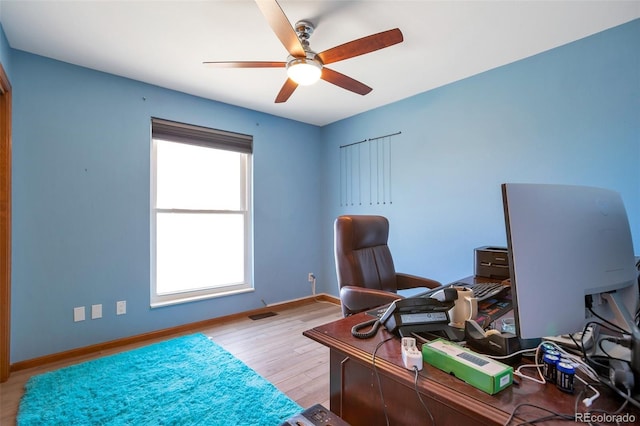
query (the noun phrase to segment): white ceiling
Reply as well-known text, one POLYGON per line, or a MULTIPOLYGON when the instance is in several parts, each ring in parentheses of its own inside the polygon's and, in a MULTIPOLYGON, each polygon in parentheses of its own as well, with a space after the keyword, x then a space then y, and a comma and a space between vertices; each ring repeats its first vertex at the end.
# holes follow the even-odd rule
POLYGON ((279 0, 280 5, 292 24, 299 20, 311 20, 317 27, 310 41, 312 50, 319 52, 354 39, 397 27, 405 34, 403 43, 362 56, 332 64, 331 68, 373 87, 373 91, 364 97, 322 81, 313 86, 299 87, 285 104, 275 104, 274 100, 286 78, 285 69, 211 69, 202 65, 202 61, 286 61, 287 53, 252 0, 169 1, 103 0, 82 0, 68 1, 0 0, 0 19, 11 47, 51 58, 207 98, 317 125, 324 125, 556 47, 640 17, 640 0, 614 1, 545 0, 527 1, 427 1, 319 1, 279 0))

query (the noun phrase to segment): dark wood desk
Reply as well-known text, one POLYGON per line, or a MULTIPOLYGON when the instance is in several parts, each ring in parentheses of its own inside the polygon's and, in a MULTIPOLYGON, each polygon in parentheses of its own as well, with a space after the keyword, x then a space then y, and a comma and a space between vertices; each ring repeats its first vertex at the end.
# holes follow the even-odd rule
MULTIPOLYGON (((426 363, 418 378, 417 385, 414 385, 415 372, 403 368, 399 337, 394 337, 382 327, 374 338, 358 339, 351 336, 351 327, 372 317, 362 313, 305 331, 304 335, 330 348, 330 409, 352 425, 386 425, 383 401, 389 418, 390 425, 431 425, 430 419, 416 393, 416 387, 433 416, 437 425, 504 425, 517 405, 524 403, 534 404, 561 413, 574 415, 578 393, 585 388, 580 381, 576 381, 576 394, 572 395, 561 392, 552 384, 542 385, 522 378, 519 385, 513 385, 495 395, 489 395, 426 363), (372 355, 379 344, 374 367, 372 355)), ((602 395, 591 408, 613 412, 621 406, 623 400, 613 397, 609 390, 601 386, 597 388, 602 395)), ((517 410, 516 419, 511 424, 543 417, 548 413, 532 408, 524 407, 517 410)), ((635 414, 635 420, 640 420, 640 412, 629 405, 622 411, 635 414)), ((581 413, 588 411, 579 400, 576 412, 581 413)), ((587 395, 579 397, 591 396, 591 391, 587 389, 587 395)))

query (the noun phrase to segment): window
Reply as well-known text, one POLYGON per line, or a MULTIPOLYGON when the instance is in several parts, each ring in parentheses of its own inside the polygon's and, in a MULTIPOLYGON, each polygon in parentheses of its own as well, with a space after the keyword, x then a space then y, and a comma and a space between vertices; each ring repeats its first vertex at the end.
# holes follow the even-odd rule
POLYGON ((151 233, 151 306, 160 306, 252 290, 251 269, 252 262, 251 213, 251 170, 252 136, 243 135, 153 118, 152 122, 151 233))

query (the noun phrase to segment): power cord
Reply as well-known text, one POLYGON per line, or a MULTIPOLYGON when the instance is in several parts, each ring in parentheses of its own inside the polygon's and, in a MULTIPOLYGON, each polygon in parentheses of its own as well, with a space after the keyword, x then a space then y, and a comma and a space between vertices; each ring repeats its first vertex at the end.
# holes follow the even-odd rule
MULTIPOLYGON (((379 348, 384 344, 389 341, 393 339, 393 336, 383 340, 377 344, 373 352, 372 357, 372 364, 378 385, 378 388, 386 423, 387 426, 390 424, 389 419, 388 413, 386 408, 386 404, 384 398, 380 376, 376 364, 376 355, 379 348)), ((433 416, 430 410, 423 399, 419 391, 418 387, 418 383, 419 371, 417 366, 414 366, 413 369, 415 373, 414 380, 414 389, 421 404, 429 416, 431 421, 432 425, 435 426, 435 421, 433 416)))
POLYGON ((606 324, 591 321, 586 325, 595 324, 605 329, 623 334, 622 338, 608 336, 599 340, 598 346, 605 356, 589 356, 582 347, 584 359, 596 374, 596 380, 610 388, 627 403, 633 404, 636 408, 640 408, 640 402, 632 397, 631 393, 634 386, 634 377, 630 367, 629 361, 610 356, 602 345, 602 341, 608 341, 628 347, 631 343, 630 338, 626 332, 619 327, 605 320, 606 324), (600 374, 593 368, 600 368, 600 374), (600 361, 607 361, 605 363, 600 361), (624 391, 620 388, 624 388, 624 391))
POLYGON ((501 356, 495 355, 483 354, 483 356, 497 360, 501 360, 511 358, 515 356, 520 355, 533 354, 535 350, 535 349, 530 348, 528 349, 523 349, 513 353, 506 355, 501 356))
POLYGON ((435 426, 435 421, 433 416, 431 412, 422 398, 422 397, 419 391, 417 382, 418 382, 419 371, 417 367, 414 366, 415 377, 414 378, 414 388, 419 400, 421 403, 423 407, 429 416, 431 420, 432 425, 435 426))
MULTIPOLYGON (((545 342, 551 345, 562 354, 563 358, 569 359, 579 370, 585 374, 592 380, 597 381, 599 380, 599 376, 596 371, 579 357, 568 352, 558 345, 552 342, 545 342)), ((514 374, 524 379, 530 380, 540 384, 545 384, 547 382, 541 370, 542 364, 523 364, 514 371, 514 374), (527 375, 522 372, 522 368, 536 368, 539 378, 527 375)), ((592 385, 584 380, 578 375, 573 376, 580 381, 593 392, 593 396, 581 400, 586 407, 590 407, 595 400, 601 395, 592 385)), ((539 360, 539 353, 541 349, 542 343, 536 348, 536 354, 535 358, 539 360)))
POLYGON ((394 339, 394 335, 383 340, 377 344, 373 352, 372 357, 372 364, 375 375, 377 380, 379 393, 381 400, 383 411, 385 417, 386 425, 389 426, 389 419, 384 398, 380 377, 377 369, 376 362, 376 354, 379 348, 385 343, 393 339, 394 339))
MULTIPOLYGON (((581 420, 575 416, 578 412, 578 402, 584 393, 584 391, 581 391, 576 398, 574 413, 574 415, 558 413, 533 404, 524 403, 516 406, 507 420, 504 425, 505 426, 509 425, 516 415, 516 412, 523 407, 532 407, 546 412, 550 414, 519 423, 517 426, 526 425, 544 422, 550 420, 557 419, 577 422, 575 421, 581 420)), ((595 409, 587 411, 590 413, 619 414, 626 406, 628 402, 624 402, 615 412, 611 413, 604 410, 595 409)), ((628 388, 628 394, 630 397, 630 391, 628 388)))
MULTIPOLYGON (((591 314, 599 319, 608 325, 610 327, 605 327, 611 330, 613 330, 623 334, 628 334, 628 331, 619 326, 615 324, 598 314, 589 306, 588 309, 591 314)), ((601 324, 600 324, 596 322, 592 322, 603 326, 605 325, 601 324)))
POLYGON ((622 339, 605 337, 600 339, 598 343, 598 347, 610 362, 611 364, 611 361, 617 361, 628 364, 629 362, 626 360, 621 359, 613 356, 608 353, 606 349, 602 346, 602 343, 606 341, 610 342, 624 346, 624 345, 620 343, 620 341, 622 339))
MULTIPOLYGON (((583 344, 580 344, 579 347, 582 353, 582 357, 588 365, 590 365, 595 372, 596 367, 597 368, 608 372, 609 366, 600 362, 601 356, 592 356, 588 355, 585 348, 583 344)), ((590 326, 594 325, 598 327, 603 328, 610 331, 619 332, 618 328, 617 326, 611 327, 605 324, 595 321, 589 321, 585 326, 584 331, 590 326)), ((596 380, 598 380, 597 376, 601 375, 596 372, 596 380)), ((594 335, 599 334, 594 331, 594 335)))
POLYGON ((573 421, 576 417, 574 415, 564 414, 558 413, 540 406, 533 404, 523 403, 516 406, 512 412, 510 416, 504 424, 504 426, 509 425, 514 418, 518 410, 523 407, 531 407, 552 414, 545 416, 541 417, 531 420, 520 423, 517 425, 524 425, 536 423, 550 420, 558 418, 562 420, 569 420, 573 421))
MULTIPOLYGON (((635 406, 636 408, 640 408, 640 402, 633 398, 631 394, 633 387, 633 374, 628 361, 612 357, 607 353, 602 345, 603 340, 612 342, 626 346, 631 344, 630 339, 625 331, 605 320, 605 324, 595 321, 589 321, 583 330, 583 335, 587 328, 594 325, 605 329, 623 334, 623 338, 609 337, 604 337, 598 341, 599 348, 605 353, 605 357, 599 356, 596 357, 588 355, 584 347, 584 342, 575 342, 582 352, 582 359, 575 355, 569 353, 557 345, 551 342, 556 349, 560 351, 563 357, 568 357, 579 365, 580 370, 586 373, 589 378, 595 382, 598 382, 610 388, 625 401, 623 404, 614 414, 619 412, 629 403, 635 406), (606 364, 600 360, 607 360, 606 364), (606 372, 606 377, 602 372, 606 372), (624 387, 624 392, 620 389, 624 387)), ((595 393, 591 397, 581 400, 586 407, 590 407, 600 394, 593 386, 585 381, 576 374, 575 377, 582 382, 595 393)), ((542 377, 540 369, 538 368, 541 377, 542 377)), ((594 330, 594 335, 598 334, 594 330)), ((603 412, 601 409, 596 411, 603 412)))
MULTIPOLYGON (((591 407, 591 406, 596 399, 600 397, 600 393, 590 384, 583 380, 580 376, 576 375, 575 378, 576 378, 580 381, 587 387, 593 391, 594 393, 591 397, 585 398, 582 400, 583 404, 587 407, 591 407)), ((576 399, 576 406, 582 394, 584 394, 583 390, 576 399)))

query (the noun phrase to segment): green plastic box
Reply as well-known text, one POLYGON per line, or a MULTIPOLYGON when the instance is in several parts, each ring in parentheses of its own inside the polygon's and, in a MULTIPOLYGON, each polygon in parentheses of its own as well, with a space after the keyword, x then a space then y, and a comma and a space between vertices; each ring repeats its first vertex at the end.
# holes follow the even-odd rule
POLYGON ((437 368, 446 372, 487 393, 492 395, 506 388, 513 383, 513 368, 507 365, 467 349, 457 344, 444 339, 437 339, 428 343, 424 343, 422 347, 423 360, 437 368))

